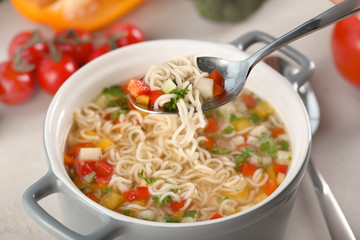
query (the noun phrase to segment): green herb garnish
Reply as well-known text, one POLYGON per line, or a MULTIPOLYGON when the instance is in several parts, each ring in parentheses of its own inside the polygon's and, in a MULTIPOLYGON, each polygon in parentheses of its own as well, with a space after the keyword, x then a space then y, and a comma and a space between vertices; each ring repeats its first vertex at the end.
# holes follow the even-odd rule
POLYGON ((234 114, 231 114, 230 117, 230 122, 232 122, 236 120, 237 118, 238 117, 234 114))
POLYGON ((274 139, 265 133, 262 133, 262 134, 259 140, 260 146, 260 150, 267 154, 274 159, 276 158, 277 154, 277 149, 275 145, 274 139))
POLYGON ((180 223, 180 220, 176 217, 174 217, 174 216, 170 214, 166 214, 164 218, 164 221, 170 223, 180 223))
POLYGON ((107 187, 109 188, 101 189, 102 194, 106 194, 112 192, 112 187, 107 187))
POLYGON ((153 198, 152 199, 156 205, 161 206, 161 207, 168 203, 172 202, 173 201, 171 196, 169 195, 165 197, 161 202, 160 200, 160 196, 156 195, 151 197, 153 198))
POLYGON ((255 124, 256 123, 262 119, 257 115, 258 114, 252 113, 249 118, 249 121, 255 124))
POLYGON ((174 193, 178 193, 178 189, 171 189, 170 191, 174 193))
POLYGON ((226 134, 229 134, 234 131, 234 127, 230 125, 228 125, 225 129, 224 128, 222 132, 226 134))
POLYGON ((230 153, 230 151, 226 149, 222 148, 219 148, 219 147, 215 145, 213 146, 209 149, 209 152, 216 154, 222 155, 220 154, 226 154, 230 153))
POLYGON ((241 154, 239 155, 234 156, 235 160, 236 166, 239 166, 243 164, 243 162, 247 160, 251 155, 255 155, 256 157, 256 153, 254 147, 250 147, 252 146, 249 147, 245 147, 241 149, 241 154))
POLYGON ((129 216, 131 212, 131 210, 129 209, 125 209, 127 210, 124 210, 123 214, 127 216, 129 216))
POLYGON ((218 200, 221 204, 224 200, 231 199, 227 196, 223 197, 225 198, 219 197, 218 200))
POLYGON ((144 180, 147 184, 151 184, 155 182, 156 182, 156 178, 152 177, 144 177, 144 170, 142 170, 140 174, 140 178, 144 180))
POLYGON ((165 104, 167 110, 172 111, 176 109, 176 105, 177 103, 180 99, 185 97, 185 95, 189 92, 188 87, 187 87, 183 89, 177 88, 173 89, 170 93, 171 94, 176 94, 177 96, 173 98, 169 99, 171 100, 165 104))
POLYGON ((118 117, 121 115, 119 114, 125 114, 129 111, 122 109, 119 109, 115 110, 115 111, 111 113, 110 118, 111 120, 115 120, 119 118, 118 117))
POLYGON ((114 100, 110 100, 107 105, 107 107, 117 107, 121 105, 116 101, 114 100))
POLYGON ((287 141, 283 140, 281 140, 280 145, 280 150, 284 150, 284 151, 288 150, 289 144, 287 141))
POLYGON ((185 211, 182 217, 183 218, 188 217, 195 218, 197 214, 198 213, 194 210, 189 210, 191 211, 185 211))
POLYGON ((126 95, 125 91, 119 86, 117 85, 113 85, 115 86, 111 86, 103 89, 103 93, 106 94, 107 94, 113 97, 117 97, 126 95))

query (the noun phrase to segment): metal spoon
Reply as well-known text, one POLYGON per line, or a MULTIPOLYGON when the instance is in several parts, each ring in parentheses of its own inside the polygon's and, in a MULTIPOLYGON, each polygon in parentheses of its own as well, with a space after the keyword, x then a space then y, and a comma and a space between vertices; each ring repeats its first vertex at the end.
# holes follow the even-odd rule
MULTIPOLYGON (((360 0, 345 0, 310 20, 302 24, 296 28, 270 43, 246 59, 241 61, 233 61, 215 57, 198 57, 197 62, 199 69, 209 73, 216 69, 225 78, 225 93, 211 98, 204 102, 202 107, 203 111, 211 110, 225 104, 233 99, 240 93, 244 86, 248 76, 254 66, 268 55, 282 47, 300 38, 323 28, 351 15, 360 10, 360 0)), ((162 111, 146 110, 136 105, 133 98, 129 97, 131 103, 138 109, 151 113, 169 113, 162 111)))

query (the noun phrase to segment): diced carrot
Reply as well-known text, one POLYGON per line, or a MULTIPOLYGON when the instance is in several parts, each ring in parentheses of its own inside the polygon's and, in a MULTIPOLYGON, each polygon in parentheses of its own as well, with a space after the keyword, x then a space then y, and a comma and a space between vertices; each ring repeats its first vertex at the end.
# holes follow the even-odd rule
POLYGON ((244 176, 249 177, 253 176, 254 172, 258 169, 257 166, 254 165, 250 163, 246 162, 244 162, 240 167, 239 165, 239 170, 244 176))
POLYGON ((217 123, 212 119, 210 119, 212 118, 208 119, 208 123, 204 130, 205 133, 211 133, 219 131, 219 127, 217 123))
MULTIPOLYGON (((120 122, 117 118, 116 121, 115 119, 113 124, 115 125, 120 124, 120 122)), ((121 132, 121 127, 119 127, 114 130, 117 132, 121 132)))
POLYGON ((69 155, 65 153, 64 156, 64 164, 69 166, 73 166, 73 165, 75 161, 75 159, 74 158, 69 156, 69 155))
POLYGON ((164 94, 162 92, 161 90, 153 90, 155 91, 151 91, 149 95, 150 99, 150 106, 152 106, 153 107, 155 102, 157 99, 159 97, 164 94))
POLYGON ((137 197, 142 200, 149 200, 151 197, 151 195, 148 189, 148 187, 136 187, 136 189, 137 197))
POLYGON ((206 136, 207 140, 208 141, 204 141, 205 147, 207 149, 211 149, 215 144, 215 143, 214 139, 209 136, 206 136))
POLYGON ((149 95, 149 94, 151 91, 150 87, 143 81, 135 79, 131 79, 128 84, 127 88, 131 96, 135 97, 135 98, 141 95, 149 95))
POLYGON ((267 195, 269 195, 273 193, 276 189, 278 187, 276 181, 270 178, 269 179, 267 183, 266 182, 265 191, 267 195))
POLYGON ((215 69, 214 71, 210 73, 208 77, 212 79, 213 79, 214 83, 214 85, 216 84, 220 86, 222 89, 224 86, 224 79, 220 73, 215 69))
POLYGON ((78 144, 77 144, 68 149, 67 154, 67 155, 71 157, 76 158, 80 150, 80 148, 89 148, 93 147, 93 144, 91 143, 80 143, 78 144))
POLYGON ((213 220, 216 219, 224 217, 223 216, 218 213, 214 214, 209 220, 213 220))
POLYGON ((272 136, 275 138, 280 135, 285 133, 285 130, 282 128, 273 128, 271 129, 272 133, 272 136))
POLYGON ((255 97, 249 94, 244 94, 243 96, 242 94, 242 99, 247 107, 250 108, 254 108, 256 105, 256 101, 255 97))
POLYGON ((171 205, 170 206, 172 210, 174 213, 180 211, 181 208, 183 208, 186 202, 186 200, 184 200, 180 202, 171 202, 171 205))
POLYGON ((288 166, 283 164, 279 164, 275 162, 273 162, 273 167, 275 171, 275 172, 279 173, 283 173, 286 174, 288 166))
POLYGON ((219 85, 214 82, 213 87, 213 95, 216 96, 221 94, 225 92, 225 89, 219 85))

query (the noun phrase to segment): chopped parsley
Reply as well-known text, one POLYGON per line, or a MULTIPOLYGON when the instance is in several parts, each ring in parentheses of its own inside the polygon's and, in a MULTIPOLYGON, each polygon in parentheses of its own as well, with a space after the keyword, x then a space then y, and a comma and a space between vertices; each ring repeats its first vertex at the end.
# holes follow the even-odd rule
POLYGON ((191 211, 185 211, 182 217, 183 218, 188 217, 195 218, 197 214, 198 213, 194 210, 189 210, 191 211))
POLYGON ((170 191, 174 193, 178 193, 178 189, 171 189, 170 191))
POLYGON ((111 86, 103 89, 103 93, 109 95, 113 97, 117 97, 126 95, 125 91, 119 86, 117 85, 113 85, 115 86, 111 86))
POLYGON ((289 144, 287 141, 283 140, 281 140, 280 145, 280 150, 284 150, 284 151, 288 150, 289 144))
POLYGON ((176 217, 170 214, 165 214, 164 221, 170 223, 180 223, 180 220, 176 217))
POLYGON ((260 150, 265 153, 269 155, 271 158, 275 159, 277 155, 277 150, 278 150, 276 146, 275 145, 274 139, 265 133, 262 133, 259 140, 260 146, 260 150))
POLYGON ((236 166, 238 166, 242 165, 244 161, 245 161, 252 155, 256 155, 256 153, 254 147, 250 147, 252 146, 249 147, 245 147, 241 149, 241 153, 240 155, 236 155, 234 156, 235 160, 236 166))
POLYGON ((140 178, 144 180, 147 184, 151 184, 155 182, 156 182, 156 178, 152 177, 144 177, 144 170, 142 170, 140 174, 140 178))
POLYGON ((185 97, 185 95, 189 92, 188 87, 187 87, 183 89, 179 88, 176 88, 171 91, 170 94, 176 94, 177 96, 173 98, 169 99, 171 100, 165 104, 167 110, 172 111, 176 109, 176 105, 177 103, 180 99, 185 97))
POLYGON ((129 111, 122 109, 119 109, 115 110, 115 111, 111 113, 110 119, 113 120, 119 119, 117 118, 121 115, 119 114, 125 114, 129 111))
POLYGON ((261 119, 257 114, 253 113, 252 113, 249 118, 249 121, 255 124, 256 123, 260 121, 261 119))
POLYGON ((112 187, 107 187, 109 188, 101 189, 102 194, 106 194, 112 192, 112 187))
POLYGON ((131 210, 129 209, 125 209, 127 210, 124 210, 123 214, 127 216, 129 216, 131 212, 131 210))
POLYGON ((209 152, 220 155, 222 154, 226 154, 230 153, 230 151, 226 149, 222 148, 219 148, 219 147, 215 145, 213 146, 209 149, 209 152))
POLYGON ((225 128, 224 128, 222 132, 226 134, 229 134, 234 131, 234 127, 230 125, 229 125, 225 128))
POLYGON ((232 122, 236 120, 237 118, 238 117, 234 114, 231 114, 230 117, 230 122, 232 122))
POLYGON ((225 198, 219 197, 218 200, 221 204, 224 200, 231 199, 227 196, 223 197, 225 198))
POLYGON ((156 205, 161 206, 161 207, 168 203, 169 203, 173 201, 171 196, 169 195, 165 197, 161 202, 160 200, 160 196, 158 195, 154 195, 156 196, 152 196, 152 199, 156 205))

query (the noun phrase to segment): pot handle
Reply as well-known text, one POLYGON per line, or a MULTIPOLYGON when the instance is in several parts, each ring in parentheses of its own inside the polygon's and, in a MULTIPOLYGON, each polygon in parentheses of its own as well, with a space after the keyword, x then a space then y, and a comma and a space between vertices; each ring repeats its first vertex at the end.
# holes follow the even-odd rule
POLYGON ((65 186, 63 182, 55 176, 53 172, 50 169, 47 174, 27 189, 23 195, 23 204, 26 211, 36 222, 49 232, 59 239, 76 239, 80 240, 91 239, 108 239, 118 235, 122 228, 115 220, 108 216, 92 209, 92 211, 97 213, 103 221, 103 225, 88 235, 82 235, 71 230, 54 218, 41 207, 38 203, 40 200, 52 194, 59 192, 63 193, 67 198, 73 194, 69 188, 65 186))
MULTIPOLYGON (((276 65, 279 69, 275 69, 280 73, 284 73, 285 77, 289 80, 297 91, 302 85, 308 81, 313 71, 315 66, 313 62, 308 58, 298 51, 288 45, 287 45, 279 49, 279 51, 299 65, 298 71, 294 72, 287 72, 283 69, 280 68, 284 67, 280 61, 275 64, 274 63, 270 64, 273 66, 276 65)), ((247 33, 231 42, 229 43, 233 45, 244 51, 254 44, 259 42, 263 43, 268 44, 275 40, 275 38, 263 32, 257 31, 254 31, 247 33)), ((273 58, 276 60, 282 59, 280 58, 273 58)))

